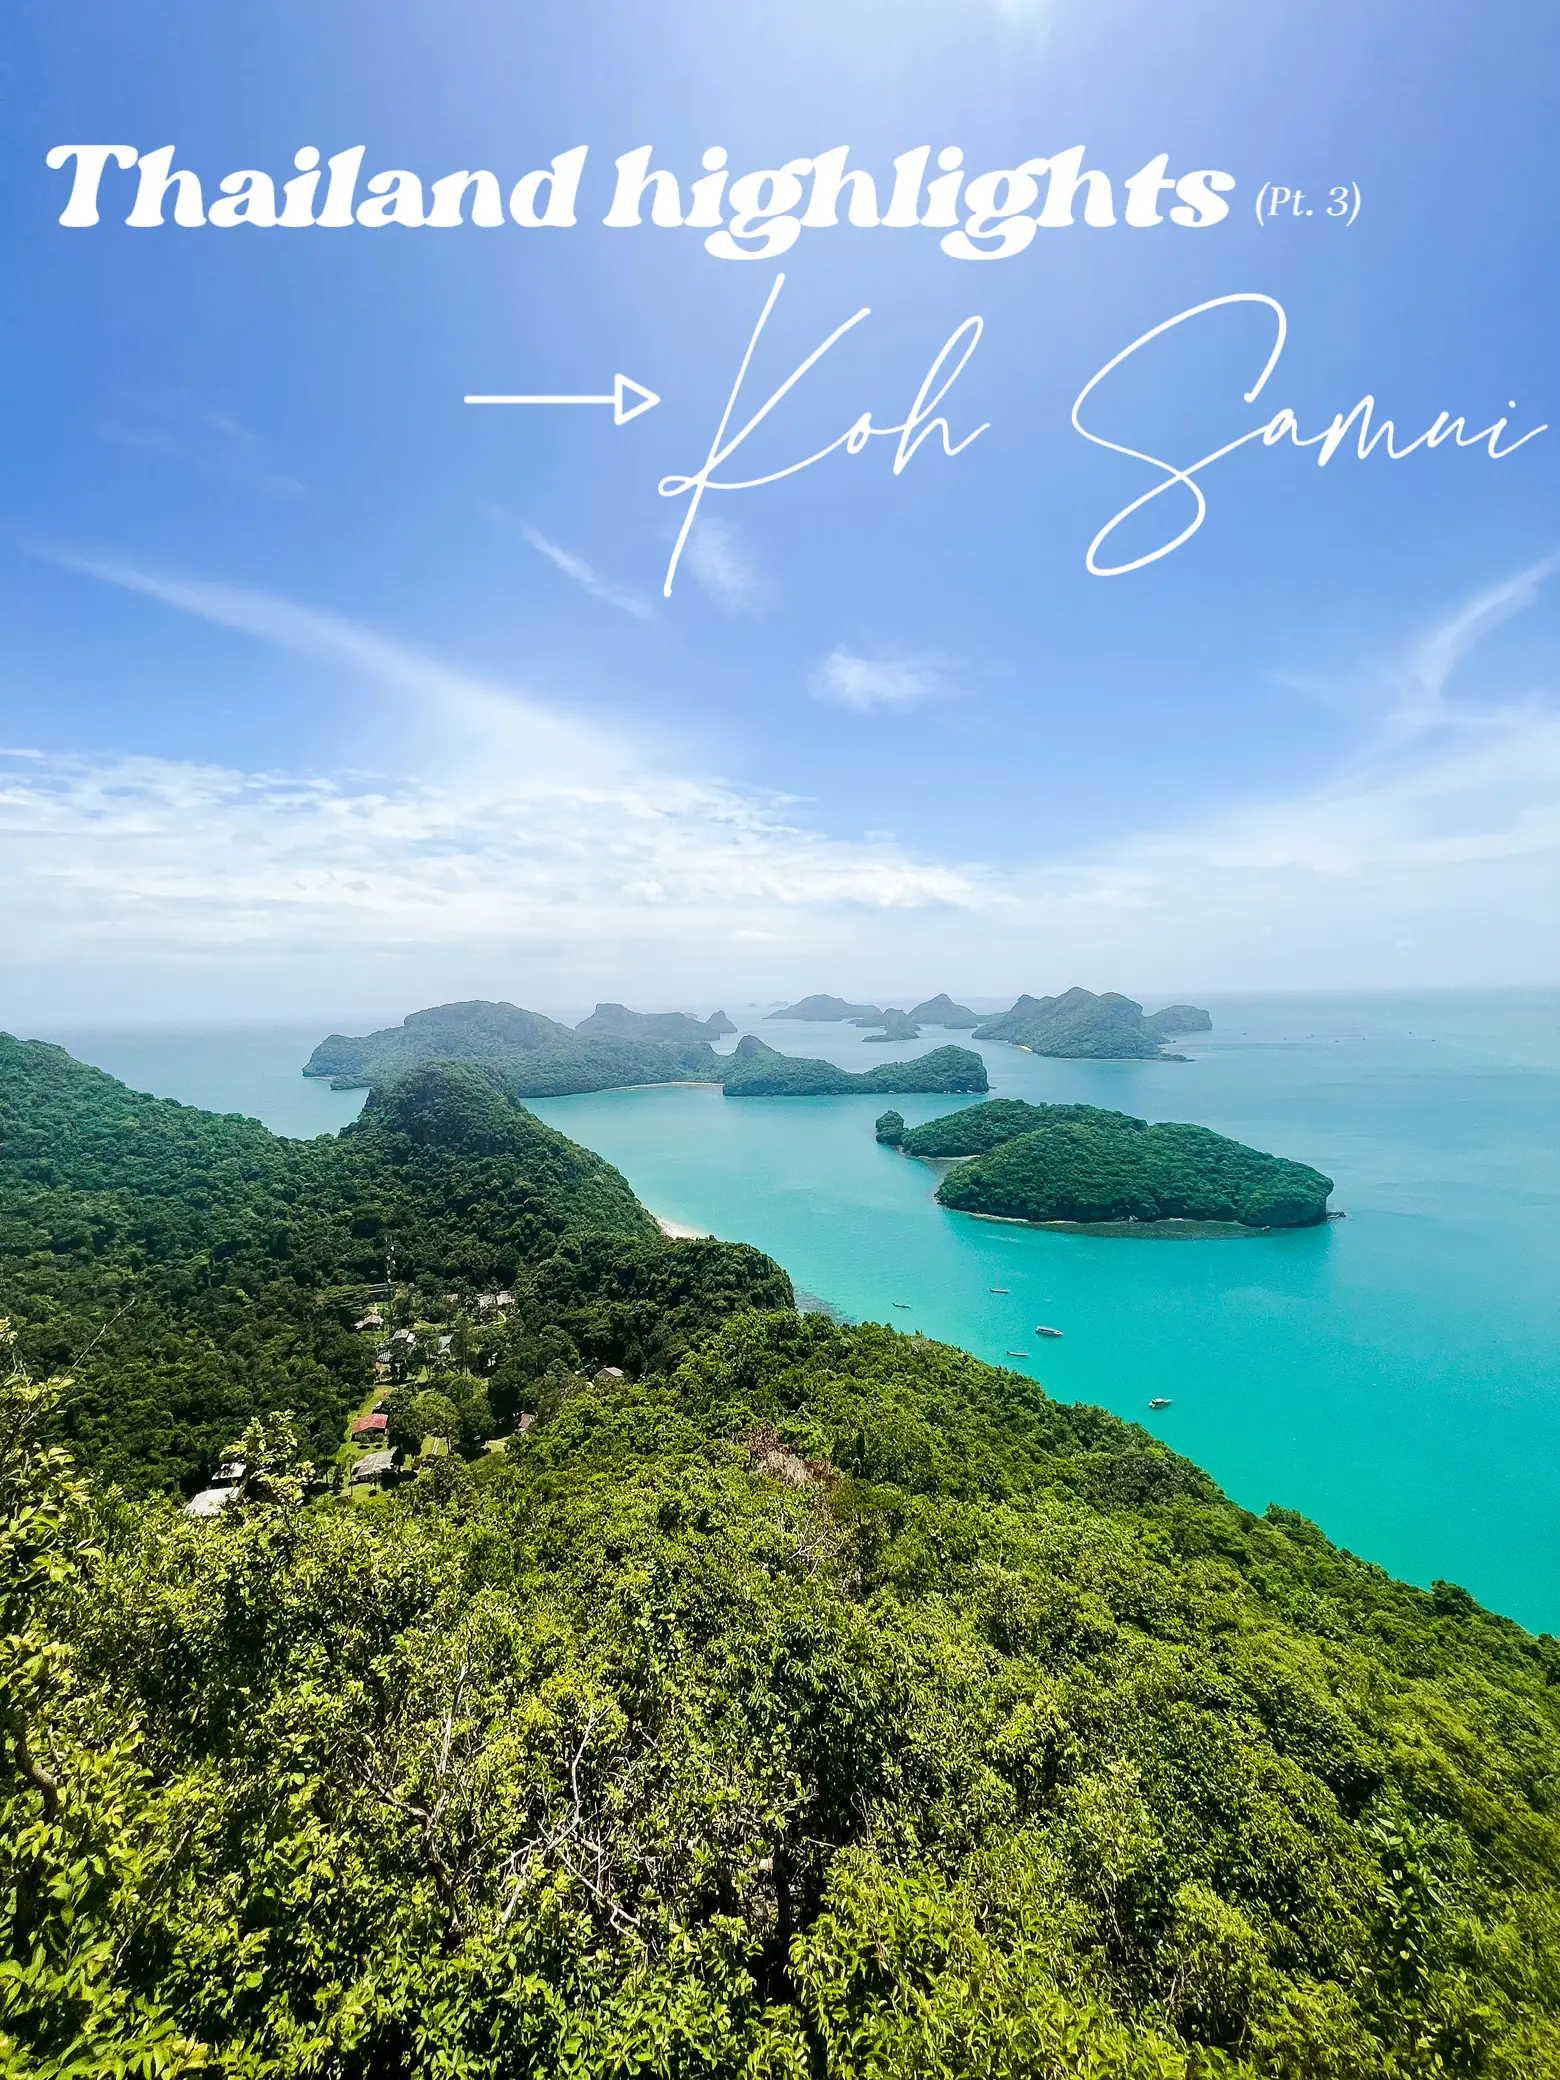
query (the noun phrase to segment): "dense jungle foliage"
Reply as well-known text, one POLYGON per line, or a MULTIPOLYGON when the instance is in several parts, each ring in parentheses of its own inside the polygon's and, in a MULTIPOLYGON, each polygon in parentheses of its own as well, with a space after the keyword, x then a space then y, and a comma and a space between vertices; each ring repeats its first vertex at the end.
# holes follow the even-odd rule
POLYGON ((1028 1106, 1019 1101, 999 1101, 935 1120, 901 1136, 908 1154, 970 1155, 945 1177, 936 1195, 942 1204, 956 1210, 1035 1221, 1098 1222, 1182 1220, 1274 1227, 1312 1225, 1325 1220, 1332 1180, 1309 1166, 1267 1154, 1196 1125, 1147 1122, 1118 1112, 1082 1105, 1028 1106))
POLYGON ((903 1133, 899 1143, 908 1154, 935 1159, 980 1155, 1039 1128, 1067 1124, 1102 1125, 1107 1121, 1140 1130, 1147 1122, 1085 1104, 1036 1104, 1021 1100, 991 1100, 927 1122, 903 1133))
MULTIPOLYGON (((783 1273, 751 1249, 664 1242, 617 1172, 536 1123, 482 1067, 430 1067, 375 1095, 357 1128, 307 1145, 134 1094, 50 1048, 0 1041, 3 1293, 25 1321, 0 1333, 0 2071, 49 2080, 218 2073, 259 2080, 1339 2080, 1529 2080, 1560 2071, 1560 1648, 1486 1612, 1455 1585, 1402 1586, 1286 1510, 1243 1511, 1146 1432, 927 1340, 795 1314, 783 1273), (386 1494, 318 1493, 306 1430, 281 1398, 331 1366, 299 1339, 383 1259, 387 1239, 431 1286, 512 1282, 486 1393, 531 1392, 540 1419, 502 1455, 446 1453, 386 1494), (117 1365, 155 1369, 182 1335, 198 1350, 179 1377, 185 1434, 216 1421, 249 1470, 239 1499, 209 1522, 185 1516, 117 1430, 117 1365), (37 1377, 110 1322, 70 1382, 37 1377), (128 1297, 155 1325, 142 1344, 109 1314, 128 1297)), ((410 1434, 466 1422, 450 1394, 420 1384, 410 1434)))
POLYGON ((307 1503, 285 1424, 253 1425, 249 1497, 209 1525, 81 1483, 42 1440, 55 1390, 12 1379, 0 1397, 0 1702, 11 1773, 0 1789, 0 2035, 13 2072, 388 2076, 939 2076, 1114 2080, 1525 2080, 1560 2070, 1560 1645, 1485 1614, 1451 1584, 1425 1595, 1346 1555, 1287 1511, 1254 1518, 1142 1432, 917 1337, 743 1311, 666 1376, 584 1384, 513 1453, 370 1504, 307 1503))
POLYGON ((750 1034, 740 1041, 721 1078, 727 1096, 796 1096, 895 1093, 950 1094, 983 1091, 989 1087, 984 1060, 974 1051, 947 1044, 905 1062, 884 1063, 867 1072, 852 1073, 820 1059, 793 1057, 776 1052, 750 1034))
POLYGON ((617 1170, 526 1113, 491 1070, 470 1063, 428 1067, 371 1096, 359 1121, 338 1136, 288 1142, 257 1124, 141 1095, 53 1047, 0 1037, 0 1311, 12 1317, 23 1361, 38 1374, 73 1366, 78 1384, 60 1416, 64 1435, 85 1462, 133 1490, 197 1486, 250 1416, 288 1407, 321 1462, 336 1449, 346 1416, 371 1384, 373 1342, 351 1328, 392 1256, 397 1277, 432 1303, 445 1292, 513 1288, 512 1335, 493 1356, 501 1409, 528 1404, 530 1379, 548 1363, 672 1363, 692 1338, 716 1326, 738 1296, 767 1307, 790 1302, 789 1284, 770 1261, 742 1245, 667 1243, 617 1170))

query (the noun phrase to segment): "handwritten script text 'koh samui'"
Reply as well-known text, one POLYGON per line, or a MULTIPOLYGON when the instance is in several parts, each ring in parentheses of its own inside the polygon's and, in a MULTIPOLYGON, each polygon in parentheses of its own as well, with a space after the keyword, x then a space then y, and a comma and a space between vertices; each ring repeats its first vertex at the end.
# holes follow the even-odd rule
MULTIPOLYGON (((1352 439, 1357 459, 1368 460, 1378 451, 1393 462, 1452 443, 1455 449, 1480 448, 1490 460, 1501 461, 1548 429, 1543 423, 1508 439, 1505 415, 1471 432, 1465 417, 1442 410, 1422 433, 1400 442, 1392 419, 1375 420, 1376 398, 1368 394, 1315 432, 1306 434, 1295 411, 1287 406, 1194 460, 1178 463, 1106 435, 1085 421, 1084 409, 1107 402, 1109 377, 1181 326, 1234 306, 1253 305, 1271 313, 1275 331, 1271 347, 1243 403, 1254 404, 1273 375, 1287 341, 1288 321, 1283 305, 1265 293, 1248 291, 1214 298, 1184 310, 1143 333, 1090 377, 1071 405, 1071 425, 1087 442, 1151 468, 1156 480, 1106 521, 1089 544, 1085 559, 1088 572, 1101 578, 1125 575, 1169 556, 1199 531, 1208 513, 1208 499, 1198 478, 1215 464, 1253 443, 1313 450, 1322 468, 1352 439), (1191 512, 1168 519, 1164 536, 1121 562, 1104 561, 1101 553, 1119 528, 1173 492, 1191 499, 1191 512)), ((865 411, 832 441, 795 461, 750 478, 716 474, 836 343, 871 314, 865 305, 832 330, 732 433, 731 427, 754 355, 785 281, 778 273, 748 343, 704 462, 697 469, 661 478, 660 496, 689 500, 668 565, 663 590, 669 598, 685 546, 705 494, 750 491, 799 473, 838 452, 862 454, 874 439, 894 438, 893 474, 899 476, 926 440, 936 434, 945 457, 958 457, 989 427, 986 421, 957 438, 938 409, 970 361, 984 332, 984 320, 975 314, 964 320, 938 351, 903 421, 879 427, 865 411)))

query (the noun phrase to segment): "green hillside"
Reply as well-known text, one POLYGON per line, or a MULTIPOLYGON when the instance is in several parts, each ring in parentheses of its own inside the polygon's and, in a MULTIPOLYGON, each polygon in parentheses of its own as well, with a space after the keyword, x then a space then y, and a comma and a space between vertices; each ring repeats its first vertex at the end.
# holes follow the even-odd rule
POLYGON ((369 1509, 306 1505, 274 1452, 264 1492, 212 1525, 70 1489, 18 1423, 40 1394, 12 1381, 0 1434, 1 1561, 28 1539, 31 1593, 4 1567, 9 1736, 56 1789, 21 1765, 0 1795, 0 1939, 32 1962, 0 1981, 0 2027, 28 2073, 219 2070, 261 2075, 914 2076, 1265 2080, 1452 2075, 1528 2080, 1560 2063, 1560 1827, 1556 1821, 1560 1648, 1481 1612, 1456 1588, 1405 1589, 1280 1509, 1256 1519, 1143 1433, 925 1341, 783 1314, 740 1314, 667 1378, 600 1383, 571 1397, 515 1456, 369 1509))
POLYGON ((588 1235, 596 1254, 594 1362, 621 1362, 624 1337, 643 1345, 647 1330, 614 1296, 664 1279, 680 1294, 690 1253, 725 1253, 736 1279, 772 1305, 790 1289, 769 1260, 739 1246, 667 1244, 618 1171, 526 1113, 491 1070, 469 1063, 422 1068, 370 1096, 360 1120, 337 1137, 288 1142, 249 1120, 216 1116, 135 1092, 53 1047, 0 1035, 0 1313, 12 1316, 24 1362, 40 1373, 73 1365, 79 1383, 62 1416, 63 1434, 88 1463, 136 1491, 197 1484, 249 1417, 279 1406, 295 1411, 316 1454, 327 1457, 372 1378, 372 1343, 351 1329, 392 1253, 397 1277, 431 1306, 450 1288, 461 1294, 527 1283, 588 1235))
POLYGON ((51 1048, 0 1041, 1 1305, 22 1319, 0 1344, 0 2071, 48 2080, 220 2073, 256 2080, 820 2080, 1531 2080, 1560 2066, 1560 1645, 1483 1611, 1455 1585, 1403 1586, 1280 1507, 1253 1516, 1144 1431, 925 1339, 796 1315, 784 1275, 751 1249, 662 1240, 618 1173, 531 1119, 486 1069, 431 1067, 375 1096, 356 1130, 306 1145, 135 1094, 51 1048), (298 1342, 342 1297, 329 1279, 376 1268, 392 1235, 414 1296, 510 1277, 514 1308, 492 1331, 492 1394, 525 1397, 541 1419, 498 1456, 468 1442, 366 1503, 311 1482, 304 1423, 269 1414, 323 1375, 321 1428, 356 1394, 333 1350, 298 1342), (190 1519, 152 1489, 205 1427, 247 1461, 246 1489, 214 1522, 190 1519), (185 1341, 197 1351, 163 1410, 178 1442, 140 1459, 121 1382, 164 1383, 185 1341), (34 1383, 63 1350, 84 1351, 76 1382, 34 1383))

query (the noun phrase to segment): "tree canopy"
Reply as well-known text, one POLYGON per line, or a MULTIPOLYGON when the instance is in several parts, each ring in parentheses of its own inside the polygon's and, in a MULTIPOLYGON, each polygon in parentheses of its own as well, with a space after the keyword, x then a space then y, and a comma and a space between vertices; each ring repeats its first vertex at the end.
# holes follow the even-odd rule
POLYGON ((1146 1121, 1083 1104, 1032 1104, 1026 1100, 992 1100, 937 1118, 905 1132, 902 1143, 906 1153, 922 1157, 947 1158, 982 1154, 1043 1126, 1068 1123, 1100 1125, 1109 1120, 1134 1129, 1146 1128, 1146 1121))
POLYGON ((1333 1180, 1306 1165, 1266 1154, 1198 1125, 1148 1122, 1116 1111, 1079 1104, 1032 1104, 1017 1100, 993 1100, 925 1123, 899 1137, 907 1155, 966 1159, 939 1186, 938 1200, 952 1209, 1019 1219, 1084 1223, 1179 1220, 1263 1227, 1311 1225, 1325 1219, 1333 1180))
POLYGON ((375 1095, 355 1129, 309 1144, 137 1095, 52 1049, 0 1041, 0 1298, 23 1318, 0 1332, 0 2070, 52 2080, 222 2072, 254 2080, 819 2080, 1526 2080, 1560 2070, 1560 1648, 1486 1612, 1456 1584, 1401 1585, 1282 1507, 1253 1515, 1145 1431, 925 1338, 796 1314, 784 1273, 752 1249, 663 1240, 619 1173, 531 1119, 487 1068, 431 1066, 375 1095), (496 1363, 389 1395, 397 1422, 465 1430, 477 1396, 528 1397, 538 1419, 501 1454, 438 1456, 393 1493, 320 1493, 307 1391, 320 1372, 326 1446, 362 1383, 300 1337, 382 1260, 389 1236, 425 1286, 505 1279, 506 1318, 461 1337, 496 1363), (206 1434, 247 1472, 220 1515, 197 1521, 159 1488, 199 1460, 206 1434), (128 1420, 125 1378, 162 1395, 128 1420))
POLYGON ((722 1317, 737 1292, 772 1306, 790 1301, 789 1283, 769 1260, 739 1244, 667 1242, 617 1170, 527 1113, 493 1070, 474 1064, 430 1065, 371 1095, 360 1119, 337 1136, 290 1142, 250 1120, 218 1116, 135 1092, 53 1047, 0 1035, 0 1310, 12 1316, 22 1358, 38 1373, 74 1366, 77 1386, 61 1414, 62 1434, 88 1463, 134 1490, 198 1486, 235 1430, 272 1407, 292 1409, 318 1459, 329 1459, 372 1377, 373 1340, 354 1332, 369 1284, 394 1276, 428 1296, 514 1288, 513 1335, 498 1370, 519 1387, 537 1333, 560 1324, 570 1354, 605 1362, 667 1362, 722 1317))
POLYGON ((0 1791, 0 2040, 31 2074, 219 2070, 258 2075, 753 2076, 1297 2080, 1456 2075, 1525 2080, 1560 2063, 1560 1823, 1556 1822, 1560 1647, 1487 1615, 1450 1584, 1428 1594, 1393 1582, 1282 1509, 1256 1518, 1143 1432, 918 1337, 743 1310, 666 1375, 583 1384, 509 1459, 427 1476, 370 1508, 308 1503, 285 1471, 209 1525, 84 1484, 36 1442, 40 1391, 13 1377, 0 1400, 5 1595, 20 1595, 0 1661, 11 1777, 0 1791))
POLYGON ((947 1044, 908 1061, 884 1063, 867 1072, 852 1073, 820 1059, 785 1056, 748 1034, 740 1041, 722 1080, 727 1097, 846 1095, 856 1093, 952 1093, 987 1090, 988 1080, 984 1060, 974 1051, 947 1044))

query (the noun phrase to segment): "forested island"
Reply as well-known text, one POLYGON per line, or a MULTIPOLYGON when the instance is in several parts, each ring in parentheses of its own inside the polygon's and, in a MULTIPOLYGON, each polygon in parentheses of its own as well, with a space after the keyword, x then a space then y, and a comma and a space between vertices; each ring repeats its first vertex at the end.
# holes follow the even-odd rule
POLYGON ((957 1004, 945 993, 941 993, 912 1007, 907 1016, 918 1023, 935 1025, 948 1029, 972 1030, 981 1023, 980 1015, 964 1006, 957 1004))
POLYGON ((515 1094, 522 1096, 560 1096, 611 1088, 677 1081, 720 1082, 722 1060, 709 1043, 737 1030, 721 1011, 702 1021, 684 1012, 640 1014, 614 1003, 602 1003, 574 1028, 509 1003, 475 1000, 432 1007, 410 1014, 401 1025, 359 1037, 333 1034, 315 1048, 302 1074, 329 1078, 334 1089, 369 1088, 435 1060, 472 1060, 503 1069, 515 1094))
POLYGON ((967 1030, 981 1023, 978 1015, 954 1004, 945 994, 920 1004, 908 1012, 895 1007, 852 1019, 851 1024, 870 1030, 868 1044, 881 1044, 913 1040, 919 1037, 922 1024, 934 1024, 946 1029, 967 1030))
POLYGON ((1178 1059, 1165 1056, 1165 1040, 1179 1033, 1211 1030, 1211 1017, 1197 1007, 1178 1005, 1146 1018, 1140 1003, 1113 992, 1097 994, 1075 987, 1056 997, 1021 996, 1009 1010, 976 1026, 973 1037, 1008 1041, 1045 1056, 1080 1059, 1178 1059))
POLYGON ((1082 1104, 1036 1104, 997 1099, 906 1130, 899 1114, 886 1115, 877 1123, 877 1139, 914 1156, 961 1159, 938 1188, 938 1201, 951 1209, 1010 1219, 1077 1224, 1180 1221, 1262 1228, 1310 1226, 1325 1221, 1333 1180, 1306 1165, 1267 1154, 1197 1125, 1152 1123, 1124 1113, 1082 1104))
POLYGON ((747 1035, 738 1043, 723 1079, 726 1096, 805 1096, 892 1093, 954 1094, 985 1091, 989 1086, 984 1060, 974 1051, 949 1045, 904 1062, 884 1063, 866 1072, 849 1072, 823 1060, 787 1056, 768 1047, 754 1035, 747 1035))
MULTIPOLYGON (((767 1018, 816 1022, 850 1022, 863 1027, 875 1027, 887 1021, 904 1021, 909 1027, 930 1024, 949 1029, 971 1029, 981 1024, 980 1015, 954 1003, 945 992, 920 1003, 908 1012, 892 1008, 884 1010, 869 1004, 855 1004, 841 998, 822 994, 809 996, 794 1004, 767 1012, 767 1018)), ((889 1035, 893 1038, 914 1038, 914 1032, 902 1031, 889 1035)))
POLYGON ((765 1015, 768 1019, 814 1022, 836 1022, 864 1018, 875 1020, 881 1016, 878 1007, 863 1003, 852 1003, 840 998, 823 994, 814 994, 787 1006, 778 1007, 765 1015))
POLYGON ((606 1038, 656 1042, 693 1043, 718 1039, 738 1031, 736 1025, 720 1010, 703 1021, 685 1012, 637 1013, 618 1003, 598 1003, 591 1015, 577 1024, 574 1034, 591 1038, 606 1038))
POLYGON ((897 1008, 888 1008, 876 1017, 857 1019, 852 1023, 867 1030, 866 1044, 885 1044, 912 1041, 920 1037, 920 1025, 907 1013, 897 1008))
POLYGON ((751 1248, 665 1241, 620 1174, 530 1117, 486 1066, 426 1065, 375 1091, 356 1126, 306 1144, 134 1092, 46 1045, 0 1042, 0 1505, 0 2065, 38 2080, 221 2071, 263 2080, 552 2080, 739 2080, 1083 2080, 1525 2080, 1560 2069, 1560 1645, 1487 1613, 1454 1584, 1399 1585, 1284 1508, 1253 1516, 1144 1431, 923 1338, 796 1315, 785 1273, 751 1248), (457 1436, 379 1491, 336 1485, 343 1427, 374 1394, 377 1340, 404 1320, 426 1379, 415 1398, 457 1436), (242 1463, 209 1521, 179 1507, 220 1458, 242 1463), (482 1449, 482 1407, 507 1449, 482 1449))

